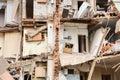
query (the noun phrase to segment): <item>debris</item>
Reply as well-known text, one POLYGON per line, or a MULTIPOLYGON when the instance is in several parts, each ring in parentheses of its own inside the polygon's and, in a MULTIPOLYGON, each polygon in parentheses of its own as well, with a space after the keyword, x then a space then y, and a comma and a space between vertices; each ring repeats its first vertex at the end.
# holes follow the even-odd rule
POLYGON ((3 80, 14 80, 12 76, 10 75, 8 71, 5 71, 1 76, 0 74, 0 78, 3 80))
MULTIPOLYGON (((4 73, 7 69, 9 66, 9 62, 8 64, 7 60, 2 57, 0 57, 0 75, 4 73)), ((4 80, 5 80, 5 79, 4 78, 4 80)))

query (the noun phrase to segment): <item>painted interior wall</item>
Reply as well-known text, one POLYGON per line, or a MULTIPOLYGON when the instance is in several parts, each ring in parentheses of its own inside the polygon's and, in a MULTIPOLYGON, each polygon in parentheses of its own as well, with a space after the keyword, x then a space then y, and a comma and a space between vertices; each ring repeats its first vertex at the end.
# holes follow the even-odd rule
POLYGON ((47 1, 46 3, 38 3, 37 0, 34 0, 34 18, 38 19, 42 19, 51 18, 53 17, 53 12, 55 8, 55 4, 54 6, 55 1, 52 5, 51 1, 47 1))
POLYGON ((54 36, 54 31, 53 22, 48 22, 47 26, 48 30, 47 32, 48 38, 48 52, 52 54, 53 53, 54 45, 54 39, 55 41, 54 36))
POLYGON ((7 32, 9 33, 5 33, 4 44, 4 52, 3 56, 6 58, 11 57, 16 58, 16 54, 19 54, 20 50, 20 42, 21 38, 20 35, 21 37, 20 32, 7 32))
MULTIPOLYGON (((86 35, 87 38, 88 36, 87 24, 78 24, 80 25, 67 24, 68 25, 64 25, 64 27, 61 27, 60 34, 62 34, 60 37, 60 50, 62 50, 64 46, 65 43, 70 43, 74 44, 73 49, 73 53, 78 53, 79 52, 78 49, 78 35, 86 35), (70 36, 71 36, 71 40, 65 39, 64 38, 69 36, 70 36), (62 35, 63 35, 63 36, 62 37, 62 35)), ((88 42, 88 41, 87 40, 87 42, 88 42)))
POLYGON ((0 56, 4 55, 3 54, 4 46, 4 33, 0 33, 0 56))
POLYGON ((7 3, 5 15, 5 25, 11 24, 14 25, 18 25, 15 23, 19 21, 17 21, 18 19, 18 13, 17 16, 16 16, 14 21, 13 17, 14 4, 13 0, 7 0, 7 3))
POLYGON ((42 53, 47 53, 48 52, 47 39, 48 41, 47 36, 47 34, 44 34, 45 40, 43 41, 31 42, 27 42, 25 39, 25 34, 29 32, 35 32, 36 30, 37 29, 29 28, 24 28, 24 32, 23 43, 23 56, 25 56, 35 54, 40 55, 42 53))

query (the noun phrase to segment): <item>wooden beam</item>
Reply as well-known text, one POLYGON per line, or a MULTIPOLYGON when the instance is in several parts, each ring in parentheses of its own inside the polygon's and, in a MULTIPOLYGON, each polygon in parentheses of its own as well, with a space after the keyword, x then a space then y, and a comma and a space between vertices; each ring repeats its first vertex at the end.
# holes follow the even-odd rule
POLYGON ((96 58, 97 60, 108 59, 119 57, 120 57, 120 54, 115 54, 117 55, 112 55, 99 57, 96 58))
POLYGON ((27 65, 32 64, 33 60, 32 58, 31 60, 19 61, 12 63, 11 63, 9 68, 22 67, 26 66, 27 65))
POLYGON ((91 80, 92 78, 93 72, 96 64, 96 60, 97 59, 93 60, 91 68, 89 73, 88 78, 87 80, 91 80))
POLYGON ((0 28, 0 33, 11 32, 15 31, 19 31, 19 28, 17 27, 2 27, 4 28, 0 28))

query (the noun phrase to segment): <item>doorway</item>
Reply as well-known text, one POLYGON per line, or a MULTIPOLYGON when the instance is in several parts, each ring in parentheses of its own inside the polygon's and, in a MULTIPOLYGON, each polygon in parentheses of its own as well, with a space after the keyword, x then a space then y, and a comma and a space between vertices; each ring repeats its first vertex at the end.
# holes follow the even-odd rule
POLYGON ((84 35, 78 35, 78 48, 79 52, 86 52, 86 36, 84 35))
POLYGON ((34 4, 33 0, 26 0, 26 18, 28 18, 32 19, 33 17, 33 13, 34 11, 33 10, 34 6, 33 8, 34 4))
POLYGON ((111 75, 107 74, 103 75, 102 76, 102 80, 111 80, 111 75))
POLYGON ((78 1, 78 11, 80 7, 82 5, 83 1, 78 1))

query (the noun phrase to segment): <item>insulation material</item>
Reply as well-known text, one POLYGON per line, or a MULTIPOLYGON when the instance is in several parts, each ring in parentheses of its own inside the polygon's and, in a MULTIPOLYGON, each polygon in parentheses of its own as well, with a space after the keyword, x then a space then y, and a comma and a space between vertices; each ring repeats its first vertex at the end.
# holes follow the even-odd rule
POLYGON ((47 53, 48 49, 47 44, 48 46, 47 42, 47 38, 46 34, 43 34, 44 38, 44 41, 28 42, 27 42, 25 38, 25 34, 29 33, 33 33, 38 30, 40 29, 35 30, 37 29, 29 28, 24 28, 24 32, 23 45, 23 56, 32 55, 34 54, 39 55, 42 53, 47 53))
POLYGON ((14 20, 12 16, 13 16, 14 5, 13 7, 14 3, 13 0, 7 0, 7 4, 5 17, 5 24, 8 25, 12 24, 13 25, 17 25, 15 22, 16 22, 18 22, 18 13, 15 19, 15 21, 14 23, 13 19, 14 20))
POLYGON ((0 74, 3 74, 9 66, 8 62, 2 57, 0 57, 0 74))
POLYGON ((36 67, 35 70, 35 77, 46 77, 46 71, 44 67, 36 67))
POLYGON ((17 53, 18 55, 20 51, 20 44, 19 46, 21 38, 20 33, 21 32, 13 32, 11 33, 5 33, 4 46, 4 55, 3 53, 4 57, 16 57, 17 53))
POLYGON ((119 19, 116 24, 115 31, 115 33, 120 33, 120 19, 119 19))
POLYGON ((80 53, 82 54, 60 54, 60 60, 61 66, 75 65, 84 63, 90 60, 93 60, 94 58, 92 55, 88 54, 84 54, 80 53))
POLYGON ((91 47, 90 52, 93 56, 95 56, 99 53, 97 53, 101 42, 104 35, 103 29, 99 28, 101 29, 99 29, 96 31, 92 41, 92 42, 90 49, 91 47))
POLYGON ((0 56, 4 55, 3 54, 3 50, 4 46, 3 48, 4 44, 4 33, 0 33, 0 56))
POLYGON ((14 80, 12 76, 10 75, 8 71, 5 71, 1 76, 0 74, 0 78, 3 80, 14 80))

